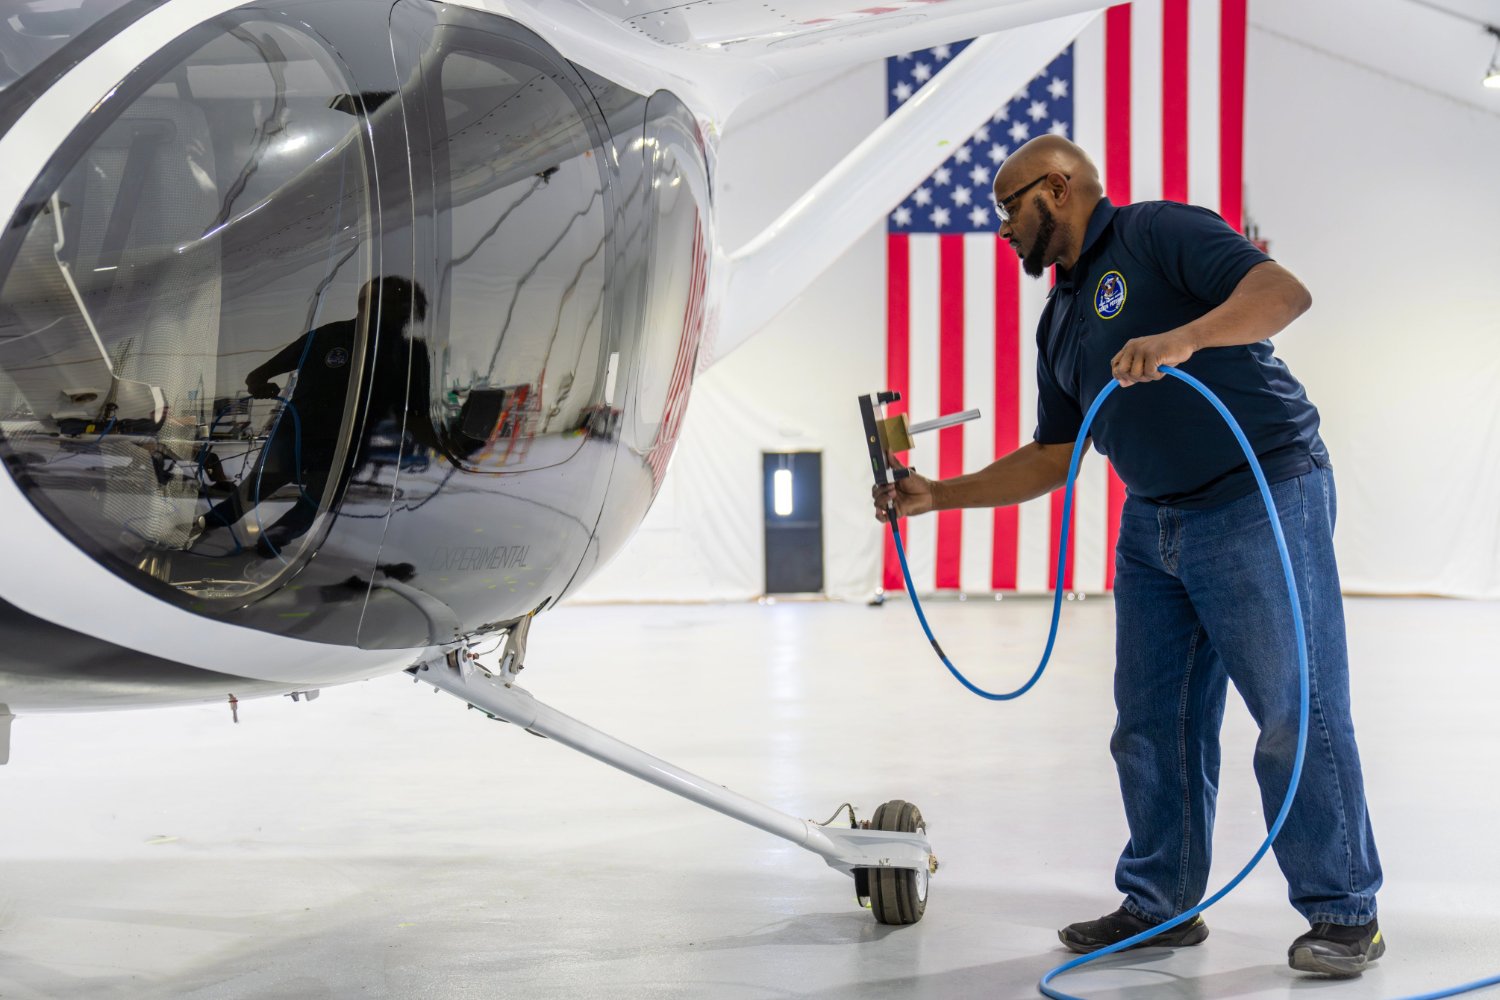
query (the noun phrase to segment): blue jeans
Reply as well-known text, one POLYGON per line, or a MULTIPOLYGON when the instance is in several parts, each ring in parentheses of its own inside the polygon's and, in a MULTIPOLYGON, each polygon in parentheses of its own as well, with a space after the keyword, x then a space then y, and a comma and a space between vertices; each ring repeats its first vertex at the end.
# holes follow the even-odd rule
MULTIPOLYGON (((1116 556, 1117 663, 1115 685, 1118 720, 1111 741, 1131 837, 1117 865, 1116 880, 1128 911, 1148 920, 1162 921, 1196 904, 1206 892, 1220 760, 1219 738, 1228 681, 1233 681, 1260 730, 1253 762, 1268 826, 1280 809, 1294 763, 1299 717, 1298 657, 1282 568, 1259 491, 1220 507, 1204 510, 1161 507, 1128 497, 1123 510, 1116 556)), ((1337 510, 1332 468, 1319 467, 1271 487, 1292 560, 1307 633, 1310 674, 1310 714, 1306 754, 1298 792, 1273 851, 1288 882, 1291 904, 1310 922, 1358 925, 1373 919, 1382 875, 1368 815, 1350 711, 1345 628, 1332 536, 1337 510)))

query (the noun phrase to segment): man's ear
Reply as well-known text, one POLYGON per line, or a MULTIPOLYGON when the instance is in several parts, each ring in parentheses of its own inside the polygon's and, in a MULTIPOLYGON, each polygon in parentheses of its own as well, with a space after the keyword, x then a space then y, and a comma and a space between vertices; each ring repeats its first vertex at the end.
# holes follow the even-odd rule
POLYGON ((1052 191, 1056 205, 1061 207, 1067 204, 1071 195, 1071 186, 1066 176, 1059 171, 1054 171, 1049 177, 1048 186, 1052 191))

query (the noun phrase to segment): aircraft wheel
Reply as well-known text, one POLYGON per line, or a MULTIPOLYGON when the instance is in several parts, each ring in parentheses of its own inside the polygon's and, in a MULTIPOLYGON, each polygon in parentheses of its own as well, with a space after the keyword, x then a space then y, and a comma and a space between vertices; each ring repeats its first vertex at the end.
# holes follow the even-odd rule
MULTIPOLYGON (((870 908, 878 922, 889 925, 910 925, 920 920, 925 912, 930 877, 928 869, 872 868, 863 870, 867 875, 863 881, 868 890, 870 908)), ((871 829, 905 832, 925 832, 925 823, 917 806, 903 800, 893 800, 878 806, 868 824, 871 829)))

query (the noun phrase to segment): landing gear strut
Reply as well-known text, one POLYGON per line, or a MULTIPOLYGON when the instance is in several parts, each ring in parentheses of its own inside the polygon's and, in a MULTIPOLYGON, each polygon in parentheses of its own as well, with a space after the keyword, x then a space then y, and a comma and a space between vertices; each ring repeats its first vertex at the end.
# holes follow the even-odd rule
POLYGON ((692 801, 784 839, 822 857, 829 866, 855 878, 857 896, 868 896, 877 921, 889 924, 915 924, 925 909, 929 875, 937 870, 920 814, 912 804, 897 799, 878 808, 870 822, 847 827, 827 825, 791 816, 679 768, 586 725, 542 703, 514 683, 514 666, 504 670, 497 664, 493 672, 466 648, 409 668, 413 677, 459 698, 490 716, 567 746, 692 801))

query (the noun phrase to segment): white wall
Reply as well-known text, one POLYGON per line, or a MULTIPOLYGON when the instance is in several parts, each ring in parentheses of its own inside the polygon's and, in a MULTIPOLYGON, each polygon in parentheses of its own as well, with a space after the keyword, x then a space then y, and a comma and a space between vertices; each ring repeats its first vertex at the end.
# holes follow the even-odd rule
MULTIPOLYGON (((1340 487, 1339 555, 1347 591, 1500 597, 1500 94, 1480 89, 1476 64, 1472 99, 1410 63, 1378 72, 1358 66, 1361 56, 1391 68, 1385 55, 1338 48, 1351 23, 1382 34, 1362 0, 1320 0, 1313 15, 1301 0, 1251 0, 1247 106, 1247 205, 1276 257, 1302 277, 1315 294, 1314 310, 1277 339, 1277 346, 1320 408, 1340 487)), ((763 591, 761 451, 816 449, 824 453, 825 562, 830 596, 864 600, 878 587, 881 534, 867 513, 868 478, 854 398, 884 386, 884 240, 877 227, 767 331, 704 376, 695 390, 684 435, 657 504, 628 548, 581 592, 581 600, 747 599, 763 591)), ((733 248, 755 233, 882 119, 884 70, 877 65, 773 93, 726 127, 721 159, 724 241, 733 248)), ((1439 16, 1400 23, 1406 58, 1459 59, 1446 45, 1459 28, 1439 16)), ((1393 19, 1412 16, 1398 0, 1372 0, 1393 19)))
MULTIPOLYGON (((1295 40, 1303 5, 1277 0, 1253 0, 1248 57, 1246 190, 1248 209, 1277 258, 1301 277, 1314 294, 1314 309, 1277 340, 1277 347, 1319 406, 1341 493, 1337 546, 1346 591, 1500 597, 1500 96, 1478 86, 1484 59, 1471 62, 1472 98, 1448 96, 1295 40)), ((1355 0, 1324 0, 1320 8, 1345 8, 1351 25, 1366 12, 1355 0)), ((1431 58, 1443 59, 1442 47, 1427 43, 1431 58)))

